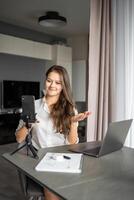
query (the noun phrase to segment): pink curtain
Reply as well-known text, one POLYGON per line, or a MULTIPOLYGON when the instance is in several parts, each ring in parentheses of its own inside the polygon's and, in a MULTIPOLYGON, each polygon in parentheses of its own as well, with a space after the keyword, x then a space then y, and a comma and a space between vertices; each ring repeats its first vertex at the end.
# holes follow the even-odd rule
POLYGON ((113 81, 111 78, 110 49, 111 48, 110 41, 111 41, 110 34, 110 25, 111 27, 110 18, 110 12, 111 0, 90 0, 90 10, 89 43, 89 65, 88 72, 89 70, 88 83, 88 110, 92 112, 92 115, 88 118, 87 123, 87 141, 101 140, 104 138, 109 122, 112 121, 112 95, 112 91, 111 87, 112 87, 111 81, 113 81))

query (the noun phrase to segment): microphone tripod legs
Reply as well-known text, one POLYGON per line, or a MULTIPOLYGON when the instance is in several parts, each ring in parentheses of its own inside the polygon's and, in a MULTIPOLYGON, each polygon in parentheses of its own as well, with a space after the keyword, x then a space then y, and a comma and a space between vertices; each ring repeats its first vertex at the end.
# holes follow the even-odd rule
POLYGON ((28 154, 28 150, 30 150, 34 158, 38 158, 38 157, 37 153, 32 144, 31 139, 31 135, 29 132, 28 135, 27 135, 25 140, 25 144, 15 150, 16 151, 11 152, 11 155, 15 154, 17 152, 26 146, 27 150, 27 156, 28 154))
POLYGON ((25 144, 15 150, 16 151, 11 152, 10 156, 11 155, 12 155, 16 153, 16 152, 20 150, 26 146, 26 142, 25 144))

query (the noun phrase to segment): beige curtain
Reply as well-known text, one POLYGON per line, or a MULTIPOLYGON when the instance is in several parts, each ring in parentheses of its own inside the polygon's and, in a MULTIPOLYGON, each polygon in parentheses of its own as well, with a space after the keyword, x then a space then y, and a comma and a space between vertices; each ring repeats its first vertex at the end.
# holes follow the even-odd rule
POLYGON ((88 118, 87 123, 87 141, 101 140, 104 138, 108 125, 109 121, 112 121, 112 115, 111 111, 112 103, 112 98, 111 79, 113 83, 113 80, 109 77, 111 77, 110 60, 110 39, 111 41, 110 34, 110 7, 111 5, 110 0, 90 0, 90 10, 89 43, 89 67, 88 72, 89 70, 88 83, 88 110, 92 112, 92 115, 88 118))

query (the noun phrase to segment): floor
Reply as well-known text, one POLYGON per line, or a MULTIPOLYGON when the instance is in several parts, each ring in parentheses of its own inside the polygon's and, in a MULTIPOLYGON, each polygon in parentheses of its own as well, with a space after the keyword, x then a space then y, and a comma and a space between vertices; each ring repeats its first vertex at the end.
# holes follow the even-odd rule
POLYGON ((1 167, 0 174, 0 200, 24 200, 24 197, 20 187, 20 185, 16 168, 7 161, 2 157, 2 154, 6 152, 11 152, 16 149, 17 145, 16 143, 10 143, 12 144, 8 144, 0 145, 0 169, 1 167))

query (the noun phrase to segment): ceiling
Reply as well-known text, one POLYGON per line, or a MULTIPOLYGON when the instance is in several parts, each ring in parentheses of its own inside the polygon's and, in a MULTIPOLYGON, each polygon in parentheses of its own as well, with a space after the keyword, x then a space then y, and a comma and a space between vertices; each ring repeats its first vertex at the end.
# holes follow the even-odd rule
POLYGON ((31 29, 29 30, 34 30, 39 32, 66 38, 71 36, 82 35, 88 34, 89 16, 89 0, 0 0, 0 21, 10 24, 16 25, 21 27, 31 29), (45 28, 39 25, 38 22, 38 18, 46 13, 46 11, 58 11, 60 15, 66 17, 68 22, 67 25, 61 28, 45 28))

